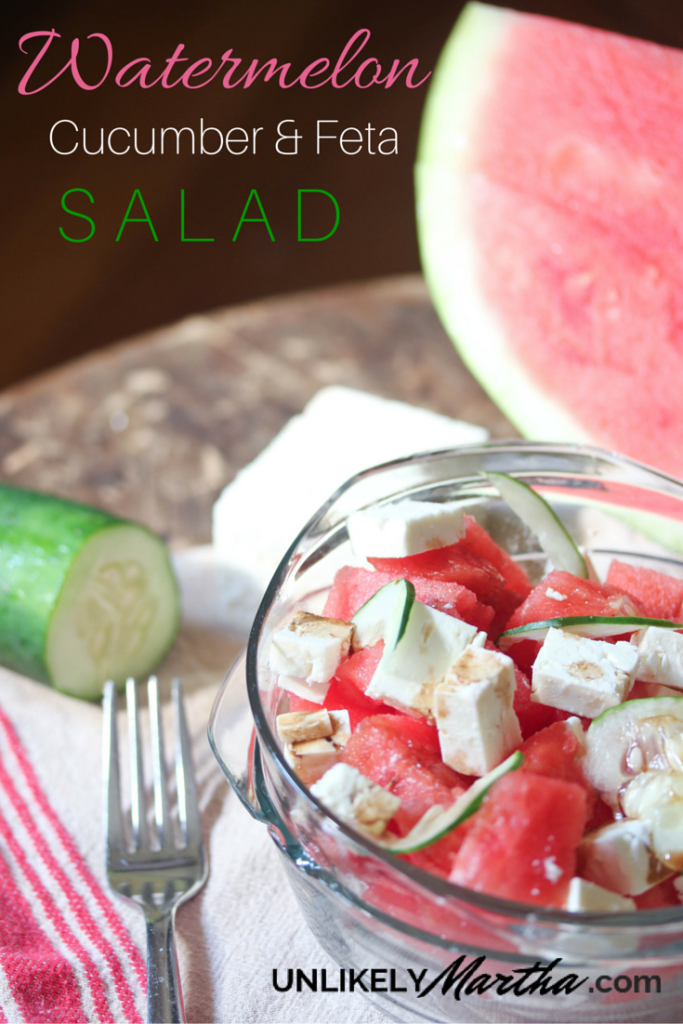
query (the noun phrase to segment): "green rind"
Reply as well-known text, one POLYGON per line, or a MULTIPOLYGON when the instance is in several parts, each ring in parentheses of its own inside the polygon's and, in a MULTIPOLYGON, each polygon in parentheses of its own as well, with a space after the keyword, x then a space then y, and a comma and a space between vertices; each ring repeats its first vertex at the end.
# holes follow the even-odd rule
POLYGON ((521 751, 516 751, 489 773, 476 781, 453 805, 436 818, 434 828, 422 839, 418 839, 421 823, 429 812, 420 819, 408 835, 399 840, 384 845, 391 853, 404 854, 416 852, 442 839, 475 813, 481 805, 485 796, 493 784, 504 775, 519 768, 525 759, 521 751))
POLYGON ((104 512, 50 496, 0 485, 0 663, 16 671, 43 682, 52 682, 45 659, 46 639, 51 616, 72 562, 85 541, 91 535, 117 522, 116 518, 104 512))
POLYGON ((484 297, 479 277, 479 252, 471 218, 472 205, 468 187, 475 172, 477 131, 483 122, 482 106, 495 84, 497 62, 514 27, 526 16, 478 3, 467 3, 440 57, 431 82, 421 128, 415 172, 416 181, 418 234, 423 270, 434 303, 441 320, 467 366, 496 403, 525 436, 549 440, 591 443, 591 438, 569 411, 561 408, 534 381, 524 364, 514 356, 504 326, 484 297))
POLYGON ((536 534, 543 550, 551 560, 555 568, 569 572, 580 578, 588 579, 588 570, 585 561, 573 539, 547 501, 523 481, 504 473, 490 472, 484 474, 497 488, 501 496, 526 525, 530 527, 536 534))
POLYGON ((530 623, 505 631, 496 638, 496 645, 509 646, 517 640, 534 639, 541 639, 550 628, 557 628, 581 634, 580 626, 591 626, 622 627, 595 633, 594 636, 605 636, 616 635, 649 626, 683 631, 683 624, 662 620, 643 617, 627 616, 567 616, 530 623))
MULTIPOLYGON (((158 650, 160 660, 171 646, 180 623, 180 604, 178 588, 165 547, 159 538, 144 526, 122 520, 104 511, 52 496, 0 484, 0 664, 43 683, 55 685, 55 677, 50 664, 49 652, 52 625, 71 572, 88 542, 107 531, 124 526, 134 530, 158 547, 160 560, 167 568, 169 587, 173 588, 172 600, 175 604, 175 623, 158 650)), ((86 693, 77 693, 93 700, 101 696, 101 685, 106 680, 97 680, 86 693)), ((61 689, 69 693, 68 683, 62 683, 61 689)))

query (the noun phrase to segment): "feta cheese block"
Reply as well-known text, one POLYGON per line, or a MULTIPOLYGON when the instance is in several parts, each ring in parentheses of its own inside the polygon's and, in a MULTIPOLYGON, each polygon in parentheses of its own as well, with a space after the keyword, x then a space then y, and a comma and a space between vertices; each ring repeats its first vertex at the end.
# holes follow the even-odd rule
POLYGON ((468 645, 483 646, 487 639, 486 634, 458 619, 416 601, 412 605, 403 634, 393 649, 385 648, 385 652, 366 691, 366 695, 409 713, 432 717, 434 689, 445 677, 451 666, 468 645))
POLYGON ((638 660, 637 651, 631 643, 620 641, 614 644, 579 636, 556 628, 550 628, 532 669, 532 700, 585 717, 594 718, 625 700, 634 682, 638 660))
POLYGON ((331 711, 324 710, 320 712, 294 713, 279 715, 276 722, 278 732, 284 743, 284 755, 287 762, 306 785, 310 785, 318 780, 337 762, 342 751, 351 734, 349 714, 347 710, 331 711))
POLYGON ((587 834, 579 846, 578 854, 582 877, 598 885, 623 895, 633 896, 641 894, 660 882, 671 873, 655 855, 652 849, 651 826, 646 821, 624 819, 606 825, 587 834))
POLYGON ((324 804, 331 813, 375 837, 384 834, 388 822, 398 810, 401 803, 400 799, 382 787, 374 783, 353 767, 344 763, 338 763, 327 771, 321 779, 311 787, 311 793, 324 804))
POLYGON ((643 682, 663 684, 678 690, 683 689, 683 634, 666 628, 648 626, 636 632, 631 639, 631 643, 636 645, 638 654, 637 678, 643 682))
POLYGON ((573 912, 582 912, 605 913, 629 911, 636 911, 636 905, 634 900, 611 891, 580 877, 573 877, 570 883, 566 906, 567 910, 573 912))
POLYGON ((407 557, 454 544, 464 536, 465 530, 464 510, 460 504, 414 501, 409 499, 352 513, 348 518, 347 527, 352 548, 355 555, 367 557, 407 557))
POLYGON ((499 764, 523 742, 518 720, 513 708, 513 700, 516 687, 513 661, 507 655, 475 646, 468 646, 453 664, 446 677, 434 690, 434 714, 438 730, 443 761, 462 774, 483 776, 499 764))
POLYGON ((342 659, 348 655, 354 626, 341 620, 329 619, 306 612, 298 612, 286 628, 278 631, 272 637, 269 659, 270 669, 283 675, 301 679, 308 683, 328 683, 334 675, 342 659))
POLYGON ((314 703, 323 704, 330 686, 330 681, 323 683, 307 683, 301 679, 295 677, 283 675, 277 675, 276 682, 280 688, 314 703))

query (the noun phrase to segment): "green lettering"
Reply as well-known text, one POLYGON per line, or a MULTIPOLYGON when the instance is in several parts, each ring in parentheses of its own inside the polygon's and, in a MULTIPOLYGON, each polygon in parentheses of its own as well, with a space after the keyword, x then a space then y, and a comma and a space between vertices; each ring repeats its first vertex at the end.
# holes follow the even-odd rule
POLYGON ((185 206, 184 189, 181 189, 181 241, 186 242, 213 242, 214 238, 189 238, 185 237, 185 206))
POLYGON ((272 241, 274 241, 274 236, 261 202, 260 198, 256 189, 252 189, 246 203, 239 221, 232 242, 236 241, 241 229, 243 222, 265 223, 269 234, 272 241), (254 197, 261 213, 261 217, 251 217, 247 216, 248 211, 254 197))
POLYGON ((87 195, 91 203, 94 203, 93 195, 87 190, 82 188, 72 188, 63 194, 61 201, 62 209, 69 214, 86 220, 90 225, 90 233, 81 238, 73 238, 67 235, 63 228, 60 225, 59 230, 62 237, 69 242, 78 243, 84 242, 89 240, 94 236, 95 230, 95 225, 94 220, 87 215, 70 209, 65 202, 67 196, 75 192, 81 192, 87 195))
POLYGON ((145 205, 140 189, 136 189, 132 196, 117 235, 116 239, 117 243, 120 239, 126 224, 130 222, 140 222, 147 223, 149 227, 154 240, 158 242, 158 238, 153 223, 145 205), (143 217, 133 217, 129 216, 136 198, 139 199, 144 215, 143 217))
POLYGON ((339 225, 340 219, 340 207, 335 197, 330 193, 321 189, 299 189, 297 201, 297 237, 298 241, 320 241, 329 239, 336 231, 339 225), (335 220, 334 225, 329 233, 323 236, 317 237, 304 237, 302 234, 302 197, 304 193, 320 193, 329 197, 332 201, 335 208, 335 220))

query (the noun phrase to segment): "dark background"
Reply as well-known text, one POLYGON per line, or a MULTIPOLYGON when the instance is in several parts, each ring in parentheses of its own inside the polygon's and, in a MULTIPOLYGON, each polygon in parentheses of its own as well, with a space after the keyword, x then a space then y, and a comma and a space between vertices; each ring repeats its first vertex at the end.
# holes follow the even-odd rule
MULTIPOLYGON (((0 243, 3 328, 0 352, 0 387, 80 354, 194 312, 289 290, 415 270, 419 267, 413 215, 412 168, 426 86, 358 89, 281 90, 274 81, 226 91, 218 78, 203 90, 118 88, 112 80, 120 65, 141 55, 152 59, 156 76, 180 41, 192 61, 208 55, 216 61, 229 46, 248 63, 254 58, 291 61, 294 75, 315 58, 326 56, 334 63, 347 40, 358 28, 369 28, 373 35, 362 56, 376 56, 382 65, 419 57, 421 76, 432 67, 463 4, 450 0, 394 0, 390 3, 355 0, 254 0, 250 4, 222 2, 47 1, 15 5, 3 14, 2 89, 3 198, 0 243), (144 141, 151 126, 199 127, 199 118, 220 128, 264 126, 258 155, 176 156, 57 156, 47 144, 53 122, 67 117, 96 135, 119 125, 141 128, 144 141), (102 31, 114 43, 114 69, 101 89, 89 93, 78 88, 68 72, 42 93, 23 98, 16 88, 39 43, 29 42, 29 56, 19 53, 17 43, 23 33, 55 28, 63 38, 51 47, 53 71, 65 64, 71 39, 102 31), (346 156, 331 144, 317 157, 312 138, 317 118, 339 119, 339 127, 393 126, 399 132, 399 156, 346 156), (296 189, 323 188, 338 197, 342 219, 335 237, 323 243, 296 242, 296 189), (61 194, 74 187, 87 188, 94 197, 95 238, 85 244, 71 244, 60 238, 59 225, 75 236, 86 226, 60 210, 61 194), (258 189, 276 238, 271 242, 263 225, 245 225, 236 244, 230 241, 251 188, 258 189), (130 224, 118 244, 114 238, 135 188, 141 190, 160 239, 155 244, 146 225, 130 224), (282 118, 294 118, 305 138, 297 158, 274 154, 275 127, 282 118), (187 234, 215 237, 213 244, 180 242, 180 188, 186 191, 187 234)), ((511 6, 548 14, 683 47, 683 6, 676 0, 550 0, 511 6)), ((311 209, 311 229, 323 232, 328 208, 311 209)), ((81 63, 85 79, 96 81, 104 64, 81 63)), ((85 54, 103 59, 103 44, 93 42, 85 54)))

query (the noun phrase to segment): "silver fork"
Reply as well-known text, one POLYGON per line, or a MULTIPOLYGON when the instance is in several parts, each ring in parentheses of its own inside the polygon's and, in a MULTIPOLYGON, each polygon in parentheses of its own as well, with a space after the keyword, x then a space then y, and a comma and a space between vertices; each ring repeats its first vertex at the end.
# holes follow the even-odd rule
POLYGON ((179 679, 173 680, 172 693, 175 716, 176 745, 175 764, 177 784, 178 816, 182 833, 182 847, 175 845, 169 810, 161 721, 158 681, 154 676, 148 680, 155 828, 149 829, 146 817, 142 751, 138 718, 138 694, 135 680, 128 678, 126 686, 130 768, 132 851, 127 843, 121 801, 116 716, 118 701, 114 682, 106 682, 104 690, 104 785, 107 875, 110 885, 118 895, 140 907, 146 918, 147 946, 147 1021, 151 1024, 173 1024, 185 1021, 185 1017, 173 933, 175 913, 179 905, 196 894, 206 880, 209 869, 204 853, 189 739, 179 679), (156 842, 152 844, 150 832, 155 833, 156 842))

